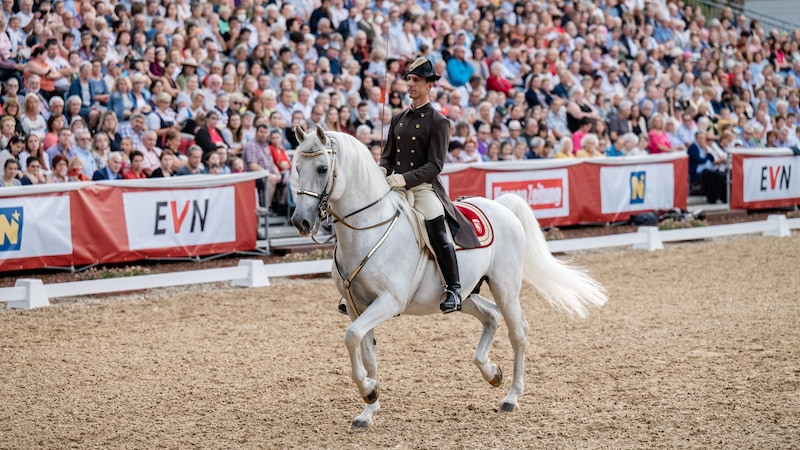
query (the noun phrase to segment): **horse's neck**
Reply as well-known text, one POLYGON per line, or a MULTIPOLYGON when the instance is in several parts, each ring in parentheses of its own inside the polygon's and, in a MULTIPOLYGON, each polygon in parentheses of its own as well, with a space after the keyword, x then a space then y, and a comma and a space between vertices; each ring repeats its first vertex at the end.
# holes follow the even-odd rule
MULTIPOLYGON (((344 220, 335 223, 337 240, 340 244, 353 247, 372 246, 389 227, 392 219, 397 212, 397 208, 387 197, 374 205, 349 217, 344 217, 376 201, 379 196, 371 196, 365 199, 353 194, 345 194, 341 200, 331 204, 332 210, 344 220), (380 226, 374 226, 383 222, 387 222, 380 226)), ((403 221, 403 216, 397 219, 403 221)))

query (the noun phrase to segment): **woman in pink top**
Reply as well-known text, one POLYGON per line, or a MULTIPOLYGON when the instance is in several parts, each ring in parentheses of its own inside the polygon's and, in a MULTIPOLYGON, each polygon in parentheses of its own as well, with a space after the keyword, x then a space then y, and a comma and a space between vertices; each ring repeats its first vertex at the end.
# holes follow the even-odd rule
POLYGON ((664 129, 663 124, 663 118, 658 113, 650 119, 648 135, 649 142, 648 149, 649 154, 655 154, 669 152, 673 151, 668 135, 664 129))

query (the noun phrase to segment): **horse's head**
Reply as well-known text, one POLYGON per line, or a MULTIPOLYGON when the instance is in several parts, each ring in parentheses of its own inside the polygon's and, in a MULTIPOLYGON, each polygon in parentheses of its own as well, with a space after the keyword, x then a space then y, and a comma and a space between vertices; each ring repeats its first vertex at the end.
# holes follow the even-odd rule
POLYGON ((295 188, 295 201, 296 207, 291 219, 292 223, 302 235, 311 235, 315 234, 320 224, 320 220, 326 213, 330 197, 336 187, 336 155, 329 138, 321 127, 317 126, 315 132, 307 133, 298 125, 293 129, 300 145, 296 149, 293 161, 293 167, 296 179, 292 181, 295 188))

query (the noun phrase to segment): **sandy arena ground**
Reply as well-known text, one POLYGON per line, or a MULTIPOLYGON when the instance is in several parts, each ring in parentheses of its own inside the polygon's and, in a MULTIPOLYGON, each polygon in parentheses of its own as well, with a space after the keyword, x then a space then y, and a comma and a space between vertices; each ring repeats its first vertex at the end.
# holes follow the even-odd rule
POLYGON ((673 245, 654 253, 627 250, 591 252, 572 255, 607 287, 611 301, 585 321, 572 321, 550 309, 529 287, 523 290, 523 306, 531 328, 527 358, 526 389, 519 413, 508 415, 493 412, 508 389, 511 352, 503 327, 499 332, 491 356, 507 373, 502 387, 496 390, 483 381, 470 359, 480 331, 479 323, 467 315, 398 317, 377 329, 382 410, 367 433, 349 433, 348 424, 361 410, 342 340, 347 319, 335 312, 336 296, 330 279, 274 280, 271 287, 246 290, 214 285, 66 301, 38 311, 0 311, 0 448, 331 448, 467 449, 544 448, 797 448, 800 444, 800 314, 798 262, 800 234, 789 238, 742 237, 673 245))

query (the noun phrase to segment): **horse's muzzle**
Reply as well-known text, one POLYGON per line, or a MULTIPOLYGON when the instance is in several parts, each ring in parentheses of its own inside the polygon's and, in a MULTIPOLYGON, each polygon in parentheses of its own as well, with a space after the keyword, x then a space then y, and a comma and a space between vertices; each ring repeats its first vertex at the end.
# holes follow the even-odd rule
POLYGON ((298 211, 294 211, 296 212, 292 215, 291 221, 292 225, 294 225, 300 234, 304 236, 308 236, 312 232, 315 225, 316 221, 315 219, 310 219, 303 214, 298 214, 298 211))

